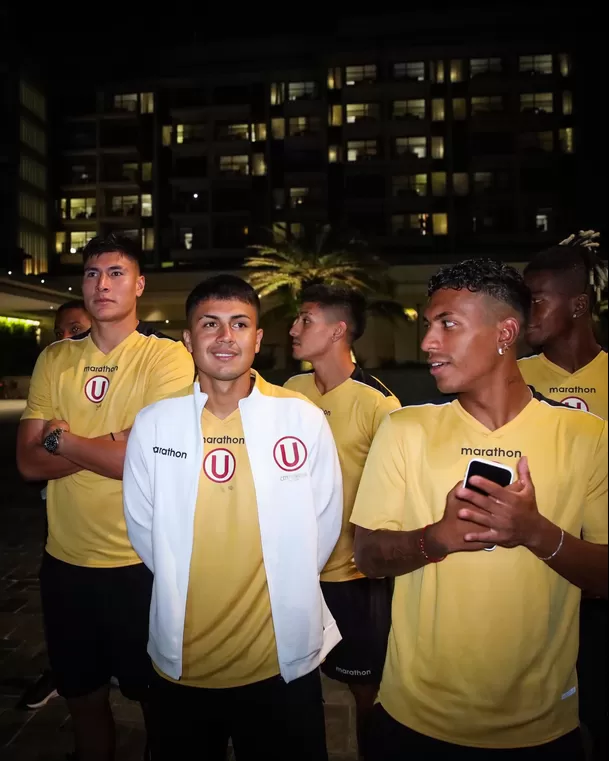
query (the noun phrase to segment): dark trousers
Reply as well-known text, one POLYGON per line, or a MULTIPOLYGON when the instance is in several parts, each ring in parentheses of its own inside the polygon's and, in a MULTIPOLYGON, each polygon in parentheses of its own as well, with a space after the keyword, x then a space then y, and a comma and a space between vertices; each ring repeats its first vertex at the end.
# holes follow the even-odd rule
POLYGON ((319 670, 315 671, 288 684, 279 676, 246 686, 222 689, 207 689, 176 685, 155 674, 151 688, 151 747, 153 761, 225 761, 229 738, 231 738, 237 761, 327 761, 324 710, 319 670))
POLYGON ((436 761, 513 761, 583 761, 584 755, 581 734, 579 730, 572 732, 557 740, 546 745, 527 748, 500 750, 472 748, 450 744, 417 733, 394 720, 378 703, 374 710, 370 743, 365 756, 366 761, 411 761, 415 759, 428 759, 436 761))
POLYGON ((607 600, 585 599, 581 603, 580 626, 580 648, 578 662, 578 670, 580 702, 580 719, 590 734, 594 747, 594 759, 607 759, 607 736, 608 714, 607 689, 607 636, 608 604, 607 600))

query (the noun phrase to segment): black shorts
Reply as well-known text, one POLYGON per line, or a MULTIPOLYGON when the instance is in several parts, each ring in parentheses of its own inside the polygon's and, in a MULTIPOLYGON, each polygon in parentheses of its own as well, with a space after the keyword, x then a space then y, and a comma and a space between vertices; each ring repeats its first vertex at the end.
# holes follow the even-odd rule
POLYGON ((59 694, 66 698, 75 698, 87 695, 108 684, 113 676, 118 679, 121 691, 127 698, 140 701, 146 699, 152 671, 151 662, 147 652, 150 606, 153 576, 143 564, 116 568, 88 568, 65 563, 45 552, 40 575, 42 604, 49 660, 59 694))
POLYGON ((393 591, 393 579, 375 579, 363 578, 357 580, 342 582, 321 582, 322 591, 327 604, 338 625, 342 640, 328 655, 321 667, 324 674, 343 683, 380 685, 385 660, 391 619, 391 606, 393 591))

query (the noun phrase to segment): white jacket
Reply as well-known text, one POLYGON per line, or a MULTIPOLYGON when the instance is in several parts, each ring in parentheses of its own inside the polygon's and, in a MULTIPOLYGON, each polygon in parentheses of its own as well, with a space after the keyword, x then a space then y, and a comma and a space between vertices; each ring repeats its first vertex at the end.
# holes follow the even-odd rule
MULTIPOLYGON (((287 683, 314 670, 342 637, 326 605, 320 589, 319 576, 339 537, 342 519, 342 476, 333 437, 322 411, 300 395, 267 383, 258 374, 251 394, 239 403, 246 447, 249 456, 257 500, 264 565, 266 571, 281 674, 287 683)), ((129 437, 124 469, 123 492, 127 527, 133 547, 154 575, 148 651, 156 665, 171 678, 181 678, 184 625, 193 541, 194 518, 203 459, 202 414, 207 398, 197 382, 178 397, 162 400, 139 412, 129 437)))

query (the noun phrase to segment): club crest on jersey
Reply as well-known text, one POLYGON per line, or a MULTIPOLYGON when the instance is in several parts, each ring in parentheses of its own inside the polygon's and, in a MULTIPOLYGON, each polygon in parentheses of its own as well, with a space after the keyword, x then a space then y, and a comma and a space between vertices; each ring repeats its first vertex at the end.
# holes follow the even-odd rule
POLYGON ((110 382, 108 378, 104 376, 98 375, 89 379, 86 383, 84 389, 85 394, 88 400, 94 403, 99 404, 105 397, 109 389, 110 382))
POLYGON ((275 445, 273 452, 273 456, 276 463, 282 470, 290 472, 298 470, 304 466, 308 456, 307 448, 301 440, 292 436, 287 436, 280 439, 275 445))
POLYGON ((205 457, 203 464, 203 469, 207 477, 212 481, 216 483, 225 483, 231 480, 234 475, 236 468, 236 459, 232 452, 224 448, 219 448, 211 450, 205 457))
POLYGON ((589 407, 587 403, 582 399, 576 396, 569 396, 562 400, 560 404, 576 409, 584 411, 589 411, 589 407))

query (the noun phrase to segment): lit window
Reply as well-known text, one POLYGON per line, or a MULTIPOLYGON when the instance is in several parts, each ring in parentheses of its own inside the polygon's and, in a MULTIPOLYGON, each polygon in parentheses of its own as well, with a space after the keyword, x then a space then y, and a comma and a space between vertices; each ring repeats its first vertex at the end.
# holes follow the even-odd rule
POLYGON ((206 124, 177 124, 177 144, 184 144, 194 142, 204 141, 206 137, 206 124))
POLYGON ((224 130, 221 130, 220 139, 225 138, 229 140, 248 140, 250 136, 250 131, 248 123, 240 123, 238 124, 230 124, 225 126, 224 130))
POLYGON ((411 99, 413 100, 394 101, 393 106, 393 119, 425 119, 425 99, 411 99))
POLYGON ((153 217, 153 203, 151 194, 143 194, 141 197, 141 217, 153 217))
POLYGON ((72 232, 70 235, 70 253, 75 254, 80 252, 95 235, 95 231, 89 231, 85 232, 72 232))
POLYGON ((444 159, 444 138, 441 136, 433 136, 431 140, 431 153, 433 159, 444 159))
MULTIPOLYGON (((69 203, 70 219, 90 219, 96 217, 96 198, 70 198, 69 203)), ((63 199, 62 200, 62 207, 63 205, 63 199)))
POLYGON ((290 198, 290 204, 291 208, 297 208, 305 204, 310 191, 309 192, 309 188, 290 188, 289 192, 290 198))
POLYGON ((145 93, 140 93, 140 113, 145 114, 150 114, 154 113, 154 93, 150 92, 145 93))
POLYGON ((342 125, 342 105, 330 105, 329 108, 328 120, 329 126, 336 127, 342 125))
POLYGON ((352 86, 358 83, 375 81, 377 77, 377 67, 374 63, 368 65, 350 66, 346 67, 345 77, 347 86, 352 86))
POLYGON ((330 67, 328 71, 327 85, 329 90, 341 89, 342 85, 342 71, 340 67, 330 67))
POLYGON ((393 74, 395 79, 404 79, 414 81, 425 81, 425 62, 406 62, 404 63, 395 63, 393 66, 393 74))
POLYGON ((191 250, 193 247, 193 240, 194 236, 191 228, 180 228, 180 240, 185 250, 191 250))
POLYGON ((221 174, 234 175, 249 175, 249 157, 246 155, 228 155, 219 157, 219 170, 221 174))
POLYGON ((252 142, 261 142, 267 139, 267 124, 263 122, 252 125, 252 131, 251 136, 252 142))
POLYGON ((396 155, 402 157, 406 157, 410 156, 422 159, 426 157, 427 153, 427 142, 425 137, 402 137, 400 138, 396 138, 395 147, 396 155))
POLYGON ((502 62, 501 58, 475 58, 470 60, 470 78, 493 73, 500 73, 502 70, 502 62))
POLYGON ((549 231, 549 219, 548 214, 544 213, 540 213, 536 215, 536 228, 537 232, 545 233, 549 231))
POLYGON ((467 116, 467 111, 466 102, 465 98, 454 98, 452 102, 453 114, 453 120, 465 120, 467 116))
POLYGON ((155 240, 153 228, 143 228, 141 235, 142 239, 141 241, 142 251, 150 251, 154 250, 154 240, 155 240))
POLYGON ((445 79, 445 71, 444 62, 441 60, 431 62, 430 67, 430 71, 431 81, 437 83, 444 83, 445 79))
POLYGON ((571 58, 568 53, 564 53, 559 55, 559 60, 560 72, 563 77, 569 76, 571 72, 571 58))
POLYGON ((289 135, 292 137, 300 137, 318 133, 321 127, 321 123, 319 117, 307 116, 295 117, 289 119, 289 135))
POLYGON ((553 69, 552 60, 552 54, 542 55, 520 56, 519 61, 519 69, 521 73, 536 74, 552 74, 553 69))
POLYGON ((291 237, 295 239, 301 239, 304 234, 304 226, 300 223, 292 223, 289 225, 289 229, 291 237))
POLYGON ((111 200, 111 210, 112 216, 137 216, 139 209, 139 199, 137 195, 126 195, 124 196, 113 196, 111 200))
POLYGON ((433 234, 439 236, 448 235, 448 215, 445 213, 434 213, 432 216, 433 234))
POLYGON ((285 120, 282 118, 273 118, 271 122, 271 130, 273 139, 280 140, 285 138, 285 120))
POLYGON ((432 121, 445 121, 445 100, 442 98, 433 98, 432 101, 432 121))
POLYGON ((164 125, 162 128, 162 143, 164 147, 170 147, 172 143, 173 127, 172 125, 164 125))
POLYGON ((55 239, 55 250, 57 254, 61 254, 66 252, 66 232, 56 232, 55 239))
POLYGON ((432 194, 435 196, 446 196, 447 176, 446 172, 433 172, 431 178, 432 176, 432 194))
POLYGON ((393 188, 393 195, 396 197, 417 195, 418 196, 423 196, 427 195, 427 174, 417 174, 413 175, 397 176, 393 178, 392 186, 393 188))
POLYGON ((562 95, 562 111, 564 115, 571 115, 573 112, 573 104, 572 93, 569 91, 564 91, 562 95))
POLYGON ((288 86, 288 98, 290 101, 315 99, 317 96, 317 86, 315 82, 291 82, 288 86))
POLYGON ((282 210, 285 206, 285 191, 283 188, 273 189, 273 204, 275 210, 282 210))
POLYGON ((560 129, 559 134, 560 147, 562 152, 570 154, 574 152, 574 136, 572 127, 567 127, 569 128, 560 129))
POLYGON ((466 173, 454 173, 452 177, 453 183, 453 190, 455 195, 460 196, 464 196, 468 195, 469 191, 469 175, 466 173))
POLYGON ((143 162, 141 170, 142 174, 142 182, 148 182, 152 181, 152 162, 143 162))
POLYGON ((60 202, 60 215, 62 219, 67 219, 68 215, 68 202, 66 198, 62 198, 60 202))
POLYGON ((331 145, 328 149, 328 163, 339 163, 342 159, 342 150, 341 146, 331 145))
POLYGON ((255 176, 263 176, 267 174, 267 168, 265 155, 262 153, 252 154, 252 174, 255 176))
POLYGON ((538 114, 545 113, 553 113, 553 93, 527 93, 520 95, 520 108, 521 112, 530 112, 538 114))
POLYGON ((361 141, 349 141, 347 144, 347 158, 348 162, 355 162, 368 160, 376 157, 378 151, 377 140, 363 140, 361 141))
POLYGON ((121 171, 121 179, 125 180, 131 183, 138 183, 138 164, 134 162, 127 162, 122 164, 121 171))
POLYGON ((480 96, 471 98, 471 111, 472 115, 483 113, 503 111, 503 96, 480 96))
POLYGON ((454 83, 463 81, 463 60, 452 60, 450 64, 450 81, 454 83))
POLYGON ((270 104, 273 106, 282 104, 285 100, 285 83, 272 83, 270 90, 270 104))
POLYGON ((113 108, 117 111, 124 111, 134 113, 136 113, 138 108, 138 95, 134 92, 129 94, 120 94, 114 95, 113 102, 113 108))
POLYGON ((376 103, 365 103, 363 104, 348 104, 346 107, 346 119, 347 123, 354 123, 361 120, 371 121, 372 120, 378 120, 379 116, 379 105, 376 103))
POLYGON ((426 235, 428 230, 429 214, 400 214, 392 216, 391 221, 392 234, 399 237, 403 236, 420 235, 426 235))

